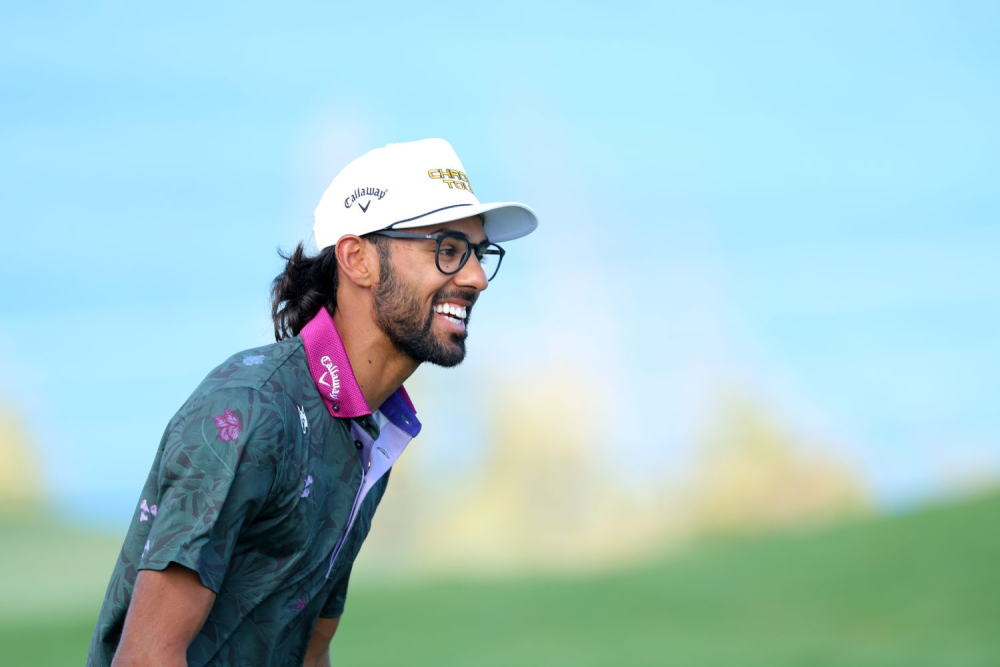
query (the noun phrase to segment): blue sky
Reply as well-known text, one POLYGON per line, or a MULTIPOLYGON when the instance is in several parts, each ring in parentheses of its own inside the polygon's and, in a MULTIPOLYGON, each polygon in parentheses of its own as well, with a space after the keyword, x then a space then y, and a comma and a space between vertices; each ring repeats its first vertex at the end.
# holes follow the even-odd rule
POLYGON ((4 9, 0 29, 0 225, 0 398, 25 413, 56 495, 99 517, 130 509, 165 422, 206 372, 232 352, 269 341, 266 288, 279 267, 274 250, 310 236, 312 211, 333 174, 355 155, 389 142, 442 135, 457 147, 482 199, 526 201, 540 211, 540 232, 510 245, 504 267, 473 324, 470 361, 457 372, 425 371, 432 433, 440 433, 439 462, 470 456, 443 425, 455 415, 476 424, 470 380, 487 401, 490 382, 516 382, 556 367, 578 368, 592 383, 580 392, 581 412, 597 402, 616 419, 627 414, 625 433, 656 472, 682 460, 706 422, 719 389, 735 386, 758 395, 797 430, 834 443, 864 470, 878 498, 890 506, 938 494, 950 475, 1000 470, 1000 412, 995 407, 1000 366, 1000 47, 996 35, 1000 11, 991 3, 858 3, 806 9, 796 3, 407 5, 175 5, 155 9, 120 3, 34 4, 4 9), (662 438, 641 437, 651 414, 662 420, 662 438))

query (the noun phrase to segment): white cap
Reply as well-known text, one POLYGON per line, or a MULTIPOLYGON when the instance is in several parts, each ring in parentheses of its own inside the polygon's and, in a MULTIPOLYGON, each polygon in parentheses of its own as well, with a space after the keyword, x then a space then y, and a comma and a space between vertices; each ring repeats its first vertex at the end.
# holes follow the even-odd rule
POLYGON ((315 210, 315 239, 319 250, 334 245, 346 234, 359 235, 390 228, 398 230, 453 221, 477 215, 484 216, 484 231, 490 241, 497 242, 519 238, 534 231, 538 223, 536 214, 529 206, 514 202, 480 204, 459 157, 447 141, 437 138, 389 145, 371 151, 351 162, 334 178, 315 210))

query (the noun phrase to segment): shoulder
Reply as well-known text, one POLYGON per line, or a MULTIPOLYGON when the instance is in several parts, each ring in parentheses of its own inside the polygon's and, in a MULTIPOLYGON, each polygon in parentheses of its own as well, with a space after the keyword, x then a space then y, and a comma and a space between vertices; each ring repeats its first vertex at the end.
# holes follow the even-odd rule
POLYGON ((273 344, 242 351, 231 356, 208 374, 179 409, 168 427, 168 433, 176 434, 196 428, 200 432, 214 435, 223 442, 246 443, 252 434, 266 435, 265 442, 286 431, 286 421, 290 416, 283 396, 309 377, 307 368, 303 371, 300 367, 305 366, 305 357, 301 342, 297 337, 273 344))
POLYGON ((295 393, 311 381, 302 340, 296 337, 275 343, 238 352, 210 371, 190 396, 182 409, 191 407, 220 394, 255 396, 281 405, 286 394, 295 393))
POLYGON ((280 383, 285 375, 301 366, 305 365, 305 355, 301 339, 294 337, 275 343, 238 352, 230 357, 210 372, 195 391, 195 395, 231 387, 247 387, 272 392, 281 391, 280 383))

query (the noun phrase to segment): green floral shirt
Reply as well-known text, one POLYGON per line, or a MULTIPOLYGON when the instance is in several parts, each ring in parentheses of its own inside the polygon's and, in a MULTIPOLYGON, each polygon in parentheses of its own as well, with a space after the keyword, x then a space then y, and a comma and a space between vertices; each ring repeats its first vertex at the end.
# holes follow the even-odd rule
MULTIPOLYGON (((343 350, 338 350, 341 366, 331 366, 328 347, 341 345, 334 328, 334 343, 310 344, 297 337, 236 355, 212 371, 167 425, 112 575, 89 652, 88 665, 109 665, 117 648, 138 570, 162 570, 173 562, 192 569, 217 596, 207 620, 188 650, 188 665, 301 665, 317 618, 342 615, 351 569, 387 485, 389 467, 420 427, 402 388, 373 416, 368 414, 343 350), (330 380, 323 367, 337 371, 342 401, 334 402, 322 391, 330 380)), ((321 310, 318 327, 328 334, 333 321, 321 310)))

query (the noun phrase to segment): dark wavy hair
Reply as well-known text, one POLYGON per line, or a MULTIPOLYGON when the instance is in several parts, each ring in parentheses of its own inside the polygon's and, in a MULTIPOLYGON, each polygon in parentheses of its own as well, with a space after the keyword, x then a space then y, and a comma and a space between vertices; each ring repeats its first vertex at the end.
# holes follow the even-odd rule
MULTIPOLYGON (((298 335, 302 328, 324 307, 333 316, 336 306, 336 299, 338 284, 337 263, 334 246, 327 247, 314 256, 306 255, 304 244, 300 243, 290 254, 278 250, 278 254, 285 262, 284 270, 271 282, 271 313, 276 341, 298 335)), ((387 238, 371 232, 362 237, 375 245, 378 250, 380 261, 384 266, 388 260, 387 238)))

